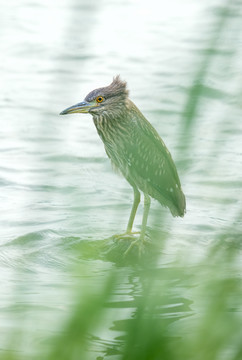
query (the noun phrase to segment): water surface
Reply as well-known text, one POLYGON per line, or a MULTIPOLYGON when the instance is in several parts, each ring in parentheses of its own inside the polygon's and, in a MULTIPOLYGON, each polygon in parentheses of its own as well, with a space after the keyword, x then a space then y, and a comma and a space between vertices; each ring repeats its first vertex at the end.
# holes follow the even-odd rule
MULTIPOLYGON (((191 0, 164 2, 125 1, 117 2, 113 0, 72 2, 65 0, 54 2, 34 0, 2 4, 0 40, 1 62, 0 72, 1 80, 0 184, 1 188, 0 201, 0 273, 1 283, 0 304, 0 347, 2 351, 13 348, 25 357, 44 345, 47 335, 55 334, 73 307, 75 289, 88 287, 95 288, 108 274, 116 269, 116 263, 104 257, 98 244, 125 229, 132 202, 132 190, 123 178, 114 173, 89 115, 58 116, 61 110, 83 99, 90 90, 110 83, 116 74, 127 80, 131 98, 159 132, 172 154, 177 165, 187 202, 187 212, 184 219, 175 219, 156 202, 152 202, 148 231, 154 230, 163 241, 161 254, 156 271, 164 270, 159 281, 164 281, 178 254, 186 259, 187 266, 195 266, 205 255, 208 247, 215 238, 228 229, 231 235, 228 241, 238 239, 241 232, 241 146, 242 140, 241 105, 241 5, 235 2, 228 8, 219 1, 206 1, 195 3, 191 0), (15 343, 11 344, 11 337, 20 332, 15 343)), ((107 348, 118 345, 118 338, 123 332, 119 322, 127 321, 132 314, 132 302, 140 292, 140 279, 131 267, 119 281, 119 290, 115 295, 116 303, 109 306, 108 325, 90 341, 91 356, 103 355, 107 348)), ((173 303, 168 304, 167 318, 180 318, 191 313, 188 285, 181 291, 182 278, 176 280, 173 290, 173 303)), ((143 210, 141 204, 135 222, 135 229, 139 231, 143 210)), ((118 353, 104 357, 108 359, 118 359, 118 353)), ((241 264, 237 268, 241 275, 241 264)))

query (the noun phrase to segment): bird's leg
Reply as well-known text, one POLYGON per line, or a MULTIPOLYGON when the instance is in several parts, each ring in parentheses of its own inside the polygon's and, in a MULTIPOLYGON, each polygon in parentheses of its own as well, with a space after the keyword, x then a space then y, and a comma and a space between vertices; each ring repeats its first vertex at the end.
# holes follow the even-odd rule
POLYGON ((129 247, 126 251, 124 255, 128 255, 127 254, 135 244, 139 246, 139 253, 140 255, 142 251, 142 247, 145 240, 145 234, 147 222, 150 206, 151 201, 149 196, 148 195, 144 193, 144 208, 142 222, 140 237, 137 240, 133 241, 129 247))
POLYGON ((139 240, 143 242, 144 241, 146 228, 147 222, 150 206, 151 201, 149 196, 148 195, 144 193, 144 208, 142 221, 141 232, 139 240))
POLYGON ((133 239, 132 234, 136 234, 140 232, 132 232, 132 229, 134 220, 138 206, 140 202, 140 193, 137 188, 133 186, 134 195, 134 199, 130 215, 126 231, 123 233, 118 235, 114 235, 115 238, 119 240, 121 240, 124 238, 131 238, 132 241, 133 239))
POLYGON ((134 199, 133 204, 130 215, 126 231, 126 234, 130 234, 132 233, 132 229, 134 220, 137 210, 138 206, 140 202, 140 193, 136 187, 133 187, 134 195, 134 199))

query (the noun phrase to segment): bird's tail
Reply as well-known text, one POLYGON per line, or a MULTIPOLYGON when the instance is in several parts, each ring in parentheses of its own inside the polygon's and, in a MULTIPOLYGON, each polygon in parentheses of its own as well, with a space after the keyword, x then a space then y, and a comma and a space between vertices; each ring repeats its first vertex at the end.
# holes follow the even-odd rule
POLYGON ((179 192, 176 193, 176 206, 172 208, 170 208, 171 212, 173 216, 178 216, 183 217, 186 211, 186 199, 184 194, 182 190, 183 189, 179 189, 179 192))

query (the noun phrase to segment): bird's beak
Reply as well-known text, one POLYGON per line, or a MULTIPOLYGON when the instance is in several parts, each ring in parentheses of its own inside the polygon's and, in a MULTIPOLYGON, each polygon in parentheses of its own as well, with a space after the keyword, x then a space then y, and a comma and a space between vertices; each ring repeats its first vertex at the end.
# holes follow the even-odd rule
POLYGON ((89 111, 94 105, 93 103, 89 103, 84 101, 82 102, 67 108, 60 113, 60 115, 70 114, 75 113, 88 113, 89 111))

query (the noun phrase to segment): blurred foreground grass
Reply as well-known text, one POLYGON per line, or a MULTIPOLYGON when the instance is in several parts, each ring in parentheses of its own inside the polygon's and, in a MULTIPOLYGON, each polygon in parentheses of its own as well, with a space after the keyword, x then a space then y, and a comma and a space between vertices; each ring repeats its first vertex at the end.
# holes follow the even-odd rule
MULTIPOLYGON (((242 309, 241 305, 242 293, 242 281, 240 271, 239 237, 229 232, 214 240, 214 245, 208 249, 205 258, 194 265, 189 264, 185 261, 177 260, 164 267, 159 267, 156 261, 144 261, 143 265, 137 264, 131 268, 126 266, 114 269, 107 277, 99 277, 98 285, 91 287, 88 281, 75 290, 75 304, 70 315, 66 319, 58 334, 46 338, 34 359, 59 360, 95 359, 150 360, 160 359, 175 360, 181 359, 192 360, 210 360, 221 359, 238 360, 242 358, 242 309), (120 292, 120 285, 126 277, 129 283, 133 283, 138 289, 128 304, 119 300, 120 292), (122 310, 122 308, 130 309, 130 316, 124 316, 122 320, 113 321, 109 314, 110 310, 122 310), (104 339, 107 327, 119 334, 114 341, 104 343, 104 339), (95 349, 95 343, 101 343, 101 349, 95 349), (101 337, 95 335, 98 331, 101 337)), ((23 353, 2 353, 0 358, 6 360, 19 360, 24 358, 23 353)), ((83 266, 76 270, 76 277, 79 271, 83 274, 83 266)), ((11 340, 13 344, 18 338, 17 334, 11 340)))
MULTIPOLYGON (((135 276, 141 287, 140 293, 130 305, 132 312, 130 319, 124 319, 121 329, 124 334, 116 343, 110 344, 99 359, 104 359, 113 353, 113 359, 138 359, 142 360, 163 359, 189 359, 193 360, 238 359, 242 359, 242 319, 241 315, 242 281, 239 275, 240 269, 237 242, 229 235, 230 243, 226 245, 224 234, 222 238, 216 240, 216 244, 209 250, 206 259, 191 267, 179 261, 173 263, 171 268, 159 269, 153 263, 138 267, 135 271, 135 276), (186 300, 174 294, 173 287, 181 289, 181 294, 187 293, 186 300), (174 317, 177 311, 178 317, 174 317)), ((89 354, 90 334, 98 328, 105 333, 104 320, 106 309, 116 305, 112 300, 120 282, 120 277, 130 276, 129 271, 122 268, 121 275, 118 269, 103 282, 100 293, 89 294, 78 302, 75 310, 62 331, 61 335, 54 340, 48 359, 92 359, 89 354)))

